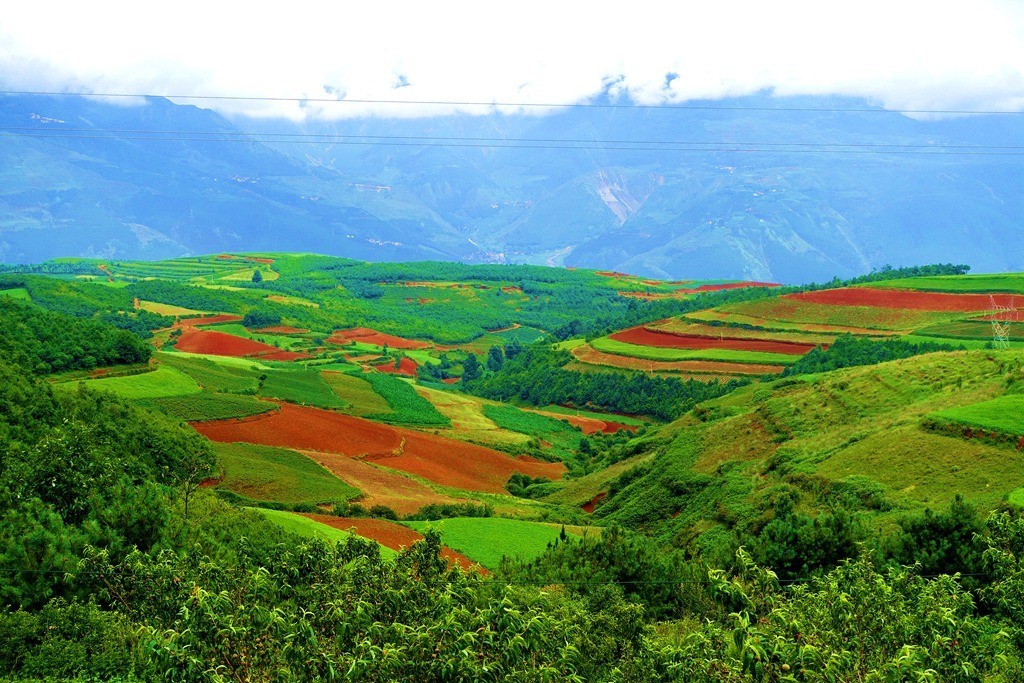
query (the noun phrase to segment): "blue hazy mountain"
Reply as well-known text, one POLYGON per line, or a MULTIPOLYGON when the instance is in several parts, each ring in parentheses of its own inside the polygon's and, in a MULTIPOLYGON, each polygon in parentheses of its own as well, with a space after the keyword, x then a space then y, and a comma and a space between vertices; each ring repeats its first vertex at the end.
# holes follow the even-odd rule
POLYGON ((441 259, 548 263, 621 270, 660 277, 721 277, 803 281, 863 273, 879 266, 945 261, 970 263, 976 271, 1024 270, 1024 173, 1024 127, 1019 116, 974 116, 921 121, 845 99, 752 97, 713 103, 713 109, 568 108, 545 113, 400 119, 369 118, 298 124, 280 120, 227 120, 211 111, 152 98, 129 106, 87 99, 2 96, 0 102, 0 258, 10 263, 62 255, 145 258, 234 250, 314 251, 374 260, 441 259), (106 133, 100 131, 175 131, 174 135, 106 133), (236 140, 238 131, 257 131, 259 137, 236 140))

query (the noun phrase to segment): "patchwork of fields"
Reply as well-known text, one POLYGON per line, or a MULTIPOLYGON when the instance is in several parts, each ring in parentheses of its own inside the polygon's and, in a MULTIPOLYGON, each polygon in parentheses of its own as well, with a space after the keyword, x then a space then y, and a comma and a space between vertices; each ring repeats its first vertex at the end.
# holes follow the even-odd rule
MULTIPOLYGON (((660 429, 653 419, 543 403, 487 400, 459 390, 473 352, 480 372, 492 372, 519 350, 559 332, 560 347, 572 354, 568 370, 662 376, 713 382, 742 378, 767 382, 816 349, 829 349, 844 334, 863 340, 944 341, 982 347, 992 337, 992 305, 1015 309, 1015 293, 1024 296, 1024 276, 931 277, 759 296, 637 323, 589 337, 573 333, 570 305, 546 327, 539 323, 562 285, 518 279, 506 281, 371 277, 326 287, 324 272, 316 271, 315 286, 288 286, 299 278, 301 258, 225 255, 153 263, 104 262, 99 275, 79 276, 95 289, 127 291, 125 314, 164 316, 154 338, 162 347, 150 363, 117 377, 71 377, 67 385, 113 391, 140 406, 186 422, 214 443, 221 471, 204 484, 236 504, 303 510, 306 516, 264 508, 267 518, 298 534, 343 540, 349 531, 378 541, 388 554, 419 539, 427 528, 439 530, 449 561, 494 570, 504 554, 532 560, 561 534, 561 527, 518 518, 457 516, 466 504, 536 520, 543 514, 620 521, 642 513, 636 500, 617 513, 618 478, 651 465, 655 457, 644 451, 592 471, 592 453, 624 444, 633 433, 660 429), (413 517, 431 506, 448 507, 448 520, 397 522, 379 516, 413 517), (511 481, 517 477, 537 498, 511 496, 511 481), (256 269, 278 289, 260 290, 249 285, 256 269), (376 516, 342 516, 349 509, 376 516)), ((934 366, 922 380, 900 376, 898 389, 867 371, 848 375, 857 394, 807 387, 774 393, 755 410, 751 391, 740 390, 705 406, 702 445, 692 451, 692 467, 700 476, 717 477, 725 466, 745 471, 775 452, 775 441, 801 445, 803 455, 786 455, 791 470, 842 482, 871 465, 873 479, 903 505, 942 504, 956 486, 993 505, 1005 492, 990 490, 995 476, 1013 476, 997 459, 998 448, 1024 446, 1021 395, 998 395, 993 367, 975 359, 988 382, 940 400, 921 387, 937 385, 934 366), (954 438, 966 440, 966 456, 985 466, 965 479, 938 470, 962 466, 960 457, 929 466, 921 454, 936 452, 954 438), (896 418, 884 418, 876 408, 882 399, 913 407, 896 418), (885 419, 899 440, 881 440, 868 423, 885 419), (805 406, 819 389, 827 395, 821 406, 805 406)), ((626 299, 672 303, 711 293, 777 286, 753 282, 662 282, 609 272, 589 275, 593 292, 607 292, 609 304, 626 299)), ((31 288, 10 288, 3 295, 31 301, 31 288)), ((1016 333, 1017 311, 994 313, 1016 333)), ((736 481, 737 492, 754 480, 736 481)))

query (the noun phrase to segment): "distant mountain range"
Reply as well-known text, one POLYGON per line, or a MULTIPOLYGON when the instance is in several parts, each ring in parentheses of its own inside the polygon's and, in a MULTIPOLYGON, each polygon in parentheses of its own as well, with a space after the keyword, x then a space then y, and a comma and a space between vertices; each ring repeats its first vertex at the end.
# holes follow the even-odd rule
POLYGON ((971 264, 975 272, 1024 270, 1024 129, 1018 116, 974 116, 924 121, 869 107, 862 100, 755 97, 711 103, 709 109, 569 108, 544 115, 455 116, 421 119, 362 119, 300 124, 276 120, 227 120, 212 111, 152 97, 131 105, 82 98, 3 95, 0 104, 0 261, 25 262, 60 256, 156 258, 223 251, 312 251, 369 260, 444 260, 541 263, 608 269, 667 278, 735 278, 797 282, 852 276, 880 267, 948 261, 971 264), (260 137, 237 140, 238 131, 257 131, 260 137), (649 142, 676 141, 672 150, 649 142))

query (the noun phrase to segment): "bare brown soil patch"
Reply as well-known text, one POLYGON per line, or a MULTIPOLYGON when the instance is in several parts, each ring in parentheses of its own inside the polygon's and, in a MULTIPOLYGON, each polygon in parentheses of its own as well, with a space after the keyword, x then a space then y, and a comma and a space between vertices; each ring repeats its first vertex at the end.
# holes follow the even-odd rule
POLYGON ((405 349, 418 349, 429 348, 431 344, 423 341, 413 340, 379 332, 369 328, 354 328, 349 330, 336 331, 327 341, 331 343, 343 345, 353 341, 381 346, 387 345, 392 348, 405 349))
POLYGON ((585 503, 581 506, 581 509, 588 514, 592 514, 596 508, 598 503, 607 496, 607 492, 601 492, 589 501, 585 503))
POLYGON ((418 365, 412 358, 404 357, 400 359, 398 367, 396 367, 393 361, 373 367, 379 372, 391 374, 398 374, 413 377, 417 376, 418 365))

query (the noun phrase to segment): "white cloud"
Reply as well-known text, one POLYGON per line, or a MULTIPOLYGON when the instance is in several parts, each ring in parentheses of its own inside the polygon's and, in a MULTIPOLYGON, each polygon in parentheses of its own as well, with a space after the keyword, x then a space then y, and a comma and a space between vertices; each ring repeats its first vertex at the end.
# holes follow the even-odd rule
MULTIPOLYGON (((832 94, 863 97, 895 109, 1024 109, 1024 3, 997 0, 961 2, 903 0, 844 2, 658 2, 639 0, 629 3, 524 0, 519 2, 295 2, 290 4, 183 0, 171 3, 135 2, 10 3, 0 24, 0 83, 8 89, 289 97, 331 97, 327 89, 356 99, 533 102, 575 103, 594 97, 607 85, 641 103, 659 103, 741 95, 770 89, 779 94, 832 94), (679 74, 666 89, 666 73, 679 74)), ((431 106, 299 104, 292 102, 220 101, 205 104, 229 113, 324 117, 359 115, 426 115, 453 110, 431 106)))

